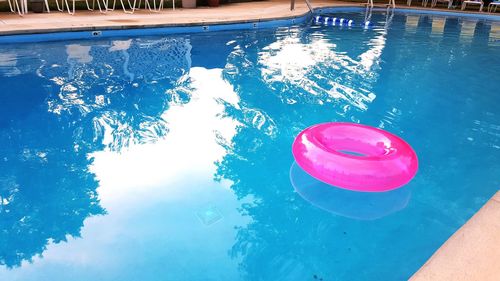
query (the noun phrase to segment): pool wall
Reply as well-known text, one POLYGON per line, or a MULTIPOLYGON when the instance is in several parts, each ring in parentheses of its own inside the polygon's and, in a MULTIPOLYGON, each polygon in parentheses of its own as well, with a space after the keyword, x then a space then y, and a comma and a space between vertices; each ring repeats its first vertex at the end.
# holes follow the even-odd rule
MULTIPOLYGON (((52 41, 91 39, 115 37, 127 37, 169 35, 172 34, 187 34, 216 31, 238 30, 261 29, 284 27, 303 24, 309 20, 313 15, 325 13, 346 12, 357 12, 366 10, 362 7, 355 7, 343 6, 341 7, 323 7, 314 9, 313 13, 309 12, 302 15, 292 17, 249 21, 245 20, 238 22, 218 24, 209 24, 173 25, 156 27, 126 28, 121 29, 103 28, 97 29, 94 27, 90 27, 86 30, 57 32, 5 35, 0 35, 0 44, 19 43, 30 43, 52 41)), ((456 17, 478 19, 494 21, 500 21, 500 16, 487 14, 471 14, 447 11, 400 8, 395 8, 395 10, 403 13, 424 14, 456 17)), ((387 10, 384 8, 373 8, 372 11, 382 11, 387 10)))

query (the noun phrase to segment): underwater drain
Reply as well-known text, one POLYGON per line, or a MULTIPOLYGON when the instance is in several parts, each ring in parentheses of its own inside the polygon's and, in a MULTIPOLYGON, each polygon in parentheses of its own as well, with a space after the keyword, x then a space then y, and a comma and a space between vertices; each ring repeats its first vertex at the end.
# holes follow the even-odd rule
POLYGON ((222 214, 220 212, 215 206, 211 205, 203 209, 202 209, 195 213, 198 218, 203 224, 208 226, 213 224, 217 222, 223 218, 222 214))

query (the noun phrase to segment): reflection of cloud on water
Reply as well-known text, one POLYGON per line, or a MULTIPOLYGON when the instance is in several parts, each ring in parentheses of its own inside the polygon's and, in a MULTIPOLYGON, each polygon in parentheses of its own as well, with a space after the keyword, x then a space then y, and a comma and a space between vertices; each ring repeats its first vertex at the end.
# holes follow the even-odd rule
POLYGON ((372 220, 381 218, 405 208, 410 200, 411 192, 408 187, 404 187, 388 192, 358 192, 334 187, 318 180, 309 175, 294 162, 291 167, 290 172, 290 179, 294 188, 301 197, 313 205, 331 213, 342 216, 362 220, 372 220))
POLYGON ((74 59, 77 62, 83 64, 92 62, 93 58, 90 54, 91 46, 87 46, 76 44, 68 44, 70 45, 66 45, 66 49, 67 59, 70 60, 74 59))
MULTIPOLYGON (((15 49, 6 47, 6 52, 0 52, 0 74, 10 86, 1 103, 3 117, 0 123, 0 142, 2 146, 2 154, 0 182, 0 225, 4 226, 4 231, 0 233, 0 264, 10 267, 23 266, 12 269, 0 268, 0 280, 36 279, 53 265, 54 259, 69 258, 61 261, 69 266, 99 260, 99 255, 87 260, 84 251, 66 252, 73 243, 84 245, 86 250, 92 248, 92 241, 87 244, 76 237, 85 236, 90 232, 98 241, 102 231, 87 228, 99 221, 101 230, 106 217, 92 217, 103 212, 96 189, 98 185, 94 174, 89 170, 94 160, 87 155, 104 149, 110 153, 135 145, 155 142, 167 134, 167 117, 163 116, 169 105, 169 96, 164 92, 176 84, 185 92, 189 91, 190 80, 185 77, 190 68, 189 43, 184 37, 164 40, 152 40, 140 39, 124 42, 101 41, 91 45, 73 43, 67 46, 57 43, 22 45, 15 49), (146 59, 142 53, 153 53, 158 59, 148 54, 147 60, 134 64, 134 71, 141 72, 133 84, 127 82, 121 73, 124 61, 121 52, 129 52, 133 60, 146 59), (36 274, 35 277, 18 277, 25 274, 36 274), (52 46, 50 52, 39 51, 52 46), (162 59, 169 60, 169 64, 162 64, 162 59), (164 52, 169 52, 169 56, 163 57, 164 52), (60 249, 62 253, 56 253, 54 249, 60 249), (174 55, 173 49, 179 50, 174 55)), ((216 195, 207 194, 204 199, 217 203, 217 195, 229 193, 225 182, 214 184, 202 182, 193 186, 206 190, 207 186, 217 186, 210 190, 216 195)), ((228 221, 233 218, 226 207, 217 207, 228 221)), ((190 96, 182 96, 175 105, 180 107, 189 101, 190 96)), ((126 208, 121 206, 110 210, 123 212, 126 208)), ((108 233, 110 242, 116 233, 108 233)), ((192 215, 199 224, 194 213, 187 212, 186 216, 192 215)), ((205 178, 212 179, 213 170, 205 178)), ((101 276, 95 276, 87 280, 94 280, 101 276)), ((121 230, 127 231, 128 225, 121 230)))
POLYGON ((17 56, 15 53, 9 52, 1 52, 0 55, 0 74, 1 74, 8 77, 15 76, 21 74, 21 70, 16 67, 17 65, 17 56))
POLYGON ((112 45, 109 49, 110 52, 117 51, 128 50, 131 46, 133 40, 131 39, 127 40, 115 40, 111 42, 112 44, 112 45))
MULTIPOLYGON (((161 117, 168 126, 169 134, 156 142, 138 145, 131 145, 119 152, 109 151, 97 152, 93 154, 94 160, 93 170, 99 178, 101 185, 107 187, 100 191, 103 198, 115 199, 121 195, 125 196, 123 191, 128 188, 135 188, 139 186, 160 186, 186 172, 204 171, 213 166, 215 161, 220 160, 225 153, 225 149, 218 144, 221 139, 224 143, 229 143, 236 130, 237 123, 234 119, 220 116, 224 111, 224 105, 219 100, 235 105, 239 101, 231 86, 220 78, 221 70, 208 70, 201 68, 193 68, 190 72, 192 91, 189 103, 171 106, 161 117)), ((114 131, 110 128, 105 130, 104 135, 107 130, 114 131)))
POLYGON ((209 70, 202 68, 193 68, 190 72, 189 82, 190 94, 189 101, 181 103, 172 100, 169 108, 162 113, 161 117, 168 125, 169 134, 152 143, 131 145, 119 151, 108 150, 91 153, 92 162, 90 169, 99 181, 98 195, 101 204, 107 211, 107 216, 87 218, 81 235, 84 239, 69 238, 67 243, 49 244, 42 258, 35 258, 33 264, 24 264, 23 268, 0 272, 0 279, 11 280, 13 276, 19 279, 28 279, 50 273, 51 268, 59 268, 58 280, 70 280, 73 270, 84 267, 92 268, 79 277, 86 280, 104 279, 109 280, 119 279, 118 273, 139 280, 163 278, 167 280, 174 280, 181 276, 187 280, 235 280, 239 278, 237 267, 239 260, 228 256, 227 252, 232 246, 237 232, 235 228, 246 224, 249 220, 238 212, 242 204, 230 188, 233 183, 229 180, 213 181, 217 163, 224 157, 239 124, 236 120, 224 114, 226 103, 237 107, 239 99, 232 86, 223 80, 220 69, 209 70), (207 224, 200 221, 199 214, 206 214, 215 209, 218 213, 217 223, 207 224), (149 276, 140 269, 156 267, 151 261, 157 261, 162 265, 149 276), (129 266, 132 259, 135 266, 129 266))
MULTIPOLYGON (((385 34, 381 34, 376 38, 368 42, 369 49, 359 57, 359 62, 345 53, 337 50, 337 45, 324 38, 319 34, 315 34, 304 43, 298 32, 283 36, 263 49, 259 54, 258 62, 261 67, 261 77, 273 90, 292 92, 297 91, 289 89, 295 87, 316 97, 318 103, 326 103, 336 100, 342 100, 359 109, 366 110, 368 106, 377 96, 370 90, 372 82, 376 81, 376 72, 381 54, 385 41, 385 34), (362 81, 360 86, 353 81, 362 81)), ((294 100, 294 97, 287 97, 294 100)))
POLYGON ((268 67, 262 69, 262 75, 265 80, 269 82, 278 81, 289 81, 295 83, 299 83, 313 66, 315 66, 318 61, 328 55, 332 46, 328 44, 317 44, 316 48, 312 48, 307 44, 302 44, 299 37, 286 37, 280 41, 273 42, 269 46, 265 47, 259 57, 259 63, 268 67))

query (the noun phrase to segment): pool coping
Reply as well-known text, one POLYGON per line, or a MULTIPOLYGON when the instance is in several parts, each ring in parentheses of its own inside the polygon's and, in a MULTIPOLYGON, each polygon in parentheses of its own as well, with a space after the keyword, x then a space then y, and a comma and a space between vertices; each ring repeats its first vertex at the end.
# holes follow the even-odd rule
MULTIPOLYGON (((146 36, 178 34, 187 34, 214 31, 239 30, 284 27, 304 23, 314 14, 326 12, 335 12, 358 11, 366 9, 363 5, 358 5, 341 3, 337 3, 332 6, 323 6, 314 8, 312 12, 308 11, 297 15, 265 18, 253 18, 227 21, 223 20, 219 21, 210 21, 183 23, 139 24, 126 25, 128 24, 109 26, 82 26, 61 28, 0 31, 0 44, 17 43, 30 43, 52 41, 105 38, 113 37, 146 36)), ((395 11, 406 13, 478 19, 500 22, 500 15, 479 13, 473 13, 414 7, 396 6, 395 11)), ((372 9, 375 11, 387 10, 383 7, 377 6, 372 9)))
POLYGON ((410 281, 444 281, 448 280, 463 281, 471 280, 492 281, 496 281, 498 276, 500 276, 500 189, 483 207, 446 241, 410 279, 410 281))

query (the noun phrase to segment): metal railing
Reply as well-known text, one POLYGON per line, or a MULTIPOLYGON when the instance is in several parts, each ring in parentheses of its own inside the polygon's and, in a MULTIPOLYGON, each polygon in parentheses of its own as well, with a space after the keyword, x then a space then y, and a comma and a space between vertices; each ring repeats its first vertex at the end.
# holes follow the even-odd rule
MULTIPOLYGON (((305 0, 305 2, 309 9, 312 14, 313 11, 313 9, 312 5, 309 0, 305 0)), ((295 0, 291 0, 291 4, 290 9, 292 12, 295 8, 295 0)))

